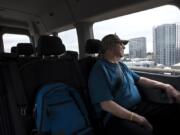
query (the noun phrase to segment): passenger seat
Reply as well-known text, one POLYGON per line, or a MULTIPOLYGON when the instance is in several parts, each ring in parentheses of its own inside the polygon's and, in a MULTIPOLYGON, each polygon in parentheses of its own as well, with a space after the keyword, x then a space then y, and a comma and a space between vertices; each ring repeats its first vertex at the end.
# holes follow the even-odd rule
POLYGON ((66 57, 62 57, 65 51, 65 48, 62 43, 61 39, 57 37, 47 36, 41 36, 39 40, 37 48, 37 53, 41 58, 39 59, 26 64, 21 68, 20 67, 20 72, 23 83, 23 86, 26 91, 27 96, 29 100, 29 105, 31 109, 34 107, 34 102, 36 94, 41 87, 47 84, 60 82, 68 85, 78 90, 79 90, 79 92, 83 91, 84 85, 82 77, 78 66, 77 60, 71 59, 67 59, 66 57), (59 57, 55 57, 59 55, 61 56, 59 57))
POLYGON ((103 124, 101 119, 99 119, 96 115, 96 113, 92 104, 90 100, 90 98, 88 88, 88 80, 90 72, 93 66, 96 62, 98 60, 98 56, 101 50, 101 44, 100 40, 94 39, 88 39, 86 43, 85 50, 87 57, 83 58, 79 60, 79 64, 81 68, 81 70, 85 80, 86 90, 85 95, 86 93, 86 102, 88 109, 88 110, 90 114, 91 122, 94 128, 96 133, 99 135, 103 134, 104 135, 105 135, 104 130, 103 124))
POLYGON ((34 54, 33 46, 32 43, 19 43, 18 42, 16 51, 19 56, 25 57, 30 56, 34 54))
POLYGON ((13 54, 17 54, 17 48, 18 47, 14 46, 12 47, 11 48, 11 53, 13 54))
POLYGON ((18 67, 20 67, 29 62, 33 60, 34 58, 35 60, 35 53, 32 43, 19 43, 18 42, 16 51, 17 57, 17 61, 18 67))
POLYGON ((83 58, 79 60, 79 64, 81 68, 81 70, 85 80, 86 80, 86 82, 88 81, 89 75, 92 68, 96 61, 97 61, 98 57, 97 54, 98 56, 101 50, 101 41, 96 39, 88 39, 86 43, 85 50, 85 54, 86 52, 87 57, 83 58))
POLYGON ((64 57, 70 58, 74 58, 72 59, 78 60, 78 52, 74 51, 66 51, 64 55, 66 56, 64 57))
POLYGON ((62 41, 59 37, 44 35, 43 35, 39 38, 38 42, 37 51, 37 55, 40 56, 47 56, 51 57, 60 55, 66 52, 64 51, 66 50, 64 45, 63 45, 62 41))

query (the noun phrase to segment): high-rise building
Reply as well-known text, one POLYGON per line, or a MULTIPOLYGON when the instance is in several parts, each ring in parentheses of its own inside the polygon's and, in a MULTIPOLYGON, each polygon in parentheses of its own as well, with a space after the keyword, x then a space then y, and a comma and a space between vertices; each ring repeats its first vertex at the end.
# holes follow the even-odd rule
POLYGON ((179 58, 180 54, 180 29, 178 24, 165 24, 158 26, 153 29, 153 44, 154 56, 156 63, 161 64, 168 66, 170 66, 174 64, 179 62, 180 60, 179 58))
POLYGON ((144 37, 140 37, 138 38, 134 38, 129 40, 129 54, 130 58, 145 58, 146 56, 146 38, 144 37))
POLYGON ((176 63, 179 63, 180 61, 180 24, 176 24, 176 63))

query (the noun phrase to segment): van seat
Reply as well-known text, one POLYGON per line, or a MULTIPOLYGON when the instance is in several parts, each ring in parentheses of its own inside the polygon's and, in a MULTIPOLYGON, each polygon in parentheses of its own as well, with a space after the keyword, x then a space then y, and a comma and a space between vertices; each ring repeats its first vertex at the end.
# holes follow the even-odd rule
POLYGON ((87 55, 88 56, 79 60, 79 64, 84 78, 85 80, 85 84, 86 90, 85 94, 86 99, 86 103, 90 118, 90 119, 95 131, 98 135, 101 134, 105 135, 104 131, 104 127, 102 123, 102 120, 97 117, 93 106, 90 100, 90 98, 88 88, 88 80, 90 72, 92 68, 96 61, 97 61, 98 57, 95 56, 95 54, 99 54, 101 50, 101 44, 100 40, 94 39, 88 39, 86 43, 85 50, 87 55))
POLYGON ((61 39, 59 37, 44 35, 42 37, 41 35, 38 41, 37 52, 38 57, 39 56, 45 56, 58 55, 63 54, 65 52, 65 48, 64 44, 63 44, 61 39))
POLYGON ((11 48, 11 53, 13 54, 17 54, 17 48, 18 47, 14 46, 12 47, 11 48))
POLYGON ((100 40, 94 39, 89 39, 86 41, 85 52, 87 55, 87 57, 80 59, 79 62, 81 69, 83 75, 85 80, 87 81, 89 77, 90 72, 93 66, 97 60, 97 56, 96 58, 95 54, 99 54, 101 49, 101 44, 100 40))
POLYGON ((33 47, 32 43, 18 43, 17 46, 17 54, 20 56, 32 56, 30 55, 34 54, 33 47))

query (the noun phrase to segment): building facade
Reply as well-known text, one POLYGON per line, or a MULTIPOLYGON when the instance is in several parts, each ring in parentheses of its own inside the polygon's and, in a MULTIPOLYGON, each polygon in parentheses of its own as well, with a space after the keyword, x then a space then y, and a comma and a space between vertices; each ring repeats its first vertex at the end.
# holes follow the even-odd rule
POLYGON ((164 24, 159 26, 158 26, 153 29, 153 46, 154 56, 156 63, 165 65, 166 66, 170 66, 174 64, 179 62, 180 50, 180 32, 180 28, 178 24, 164 24))
POLYGON ((176 24, 176 64, 180 62, 180 24, 176 24))
POLYGON ((138 38, 134 38, 129 40, 129 57, 132 58, 146 58, 146 38, 144 37, 140 37, 138 38))

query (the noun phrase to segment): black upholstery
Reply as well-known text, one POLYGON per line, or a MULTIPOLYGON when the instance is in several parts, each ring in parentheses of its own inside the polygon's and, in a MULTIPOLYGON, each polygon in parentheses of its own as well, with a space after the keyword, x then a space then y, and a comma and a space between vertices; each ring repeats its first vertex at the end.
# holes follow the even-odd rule
MULTIPOLYGON (((8 97, 10 96, 8 96, 10 92, 8 91, 7 90, 7 85, 10 85, 5 83, 7 83, 4 78, 5 71, 7 68, 5 64, 1 63, 0 64, 0 120, 1 118, 0 123, 0 134, 3 135, 14 135, 15 133, 13 122, 12 115, 12 113, 14 113, 14 109, 12 112, 12 108, 10 108, 11 104, 9 100, 9 99, 13 99, 8 97)), ((9 78, 11 77, 7 76, 8 79, 11 79, 9 78)))
MULTIPOLYGON (((83 58, 79 60, 79 62, 81 69, 83 75, 85 80, 87 81, 89 77, 90 72, 93 66, 97 60, 97 57, 88 56, 88 57, 83 58)), ((101 44, 100 40, 94 39, 88 39, 86 43, 85 50, 87 55, 88 54, 93 54, 100 53, 102 45, 101 44)))
POLYGON ((59 37, 44 35, 40 37, 38 41, 37 52, 38 56, 42 56, 43 55, 47 56, 52 55, 59 55, 65 52, 65 47, 62 42, 62 41, 59 37))
POLYGON ((31 105, 33 105, 36 92, 44 85, 49 83, 62 82, 67 84, 75 88, 79 89, 81 86, 82 85, 81 80, 82 80, 80 75, 79 72, 81 71, 77 71, 77 69, 78 63, 73 60, 71 60, 63 58, 64 59, 51 59, 37 60, 30 63, 28 63, 21 68, 20 71, 24 86, 24 88, 30 101, 31 105))
POLYGON ((17 46, 17 54, 20 55, 30 56, 31 55, 34 53, 33 49, 33 45, 30 43, 18 43, 17 46))
POLYGON ((17 58, 17 54, 13 53, 1 53, 0 55, 0 59, 1 63, 3 61, 9 62, 8 61, 16 60, 17 58))
POLYGON ((35 56, 34 49, 32 43, 18 43, 17 46, 17 54, 18 56, 16 60, 18 65, 18 67, 20 67, 29 62, 33 60, 34 58, 35 60, 35 56))
POLYGON ((98 58, 94 57, 89 56, 80 60, 79 61, 79 62, 81 69, 83 75, 85 80, 88 81, 89 75, 92 68, 95 63, 96 63, 97 59, 98 58))
POLYGON ((14 46, 12 47, 11 48, 11 53, 13 54, 17 54, 17 48, 18 47, 14 46))
POLYGON ((42 86, 46 84, 59 82, 64 83, 73 87, 80 92, 81 96, 84 101, 86 106, 89 113, 90 119, 92 123, 92 116, 91 114, 92 108, 89 97, 85 88, 85 83, 79 68, 78 61, 75 59, 71 59, 64 57, 59 58, 61 59, 43 59, 35 61, 28 63, 21 68, 20 71, 21 76, 24 88, 26 90, 26 94, 29 100, 30 105, 29 103, 30 108, 34 107, 35 96, 38 91, 42 86))
POLYGON ((101 49, 102 45, 101 46, 101 41, 96 39, 89 39, 86 41, 85 52, 88 54, 92 54, 99 53, 101 49))
POLYGON ((78 53, 75 51, 66 51, 64 55, 66 56, 64 57, 71 58, 78 60, 78 53))
MULTIPOLYGON (((102 131, 104 130, 103 127, 102 121, 96 117, 96 113, 93 106, 90 101, 90 98, 88 90, 88 81, 89 75, 93 66, 96 62, 98 58, 96 57, 91 56, 87 56, 87 57, 80 59, 79 62, 80 67, 85 80, 86 92, 86 97, 88 101, 87 100, 88 110, 90 115, 92 126, 93 124, 94 129, 97 134, 106 134, 102 131)), ((101 50, 101 44, 100 40, 94 39, 90 39, 88 40, 87 40, 85 48, 86 54, 99 54, 101 50)))

